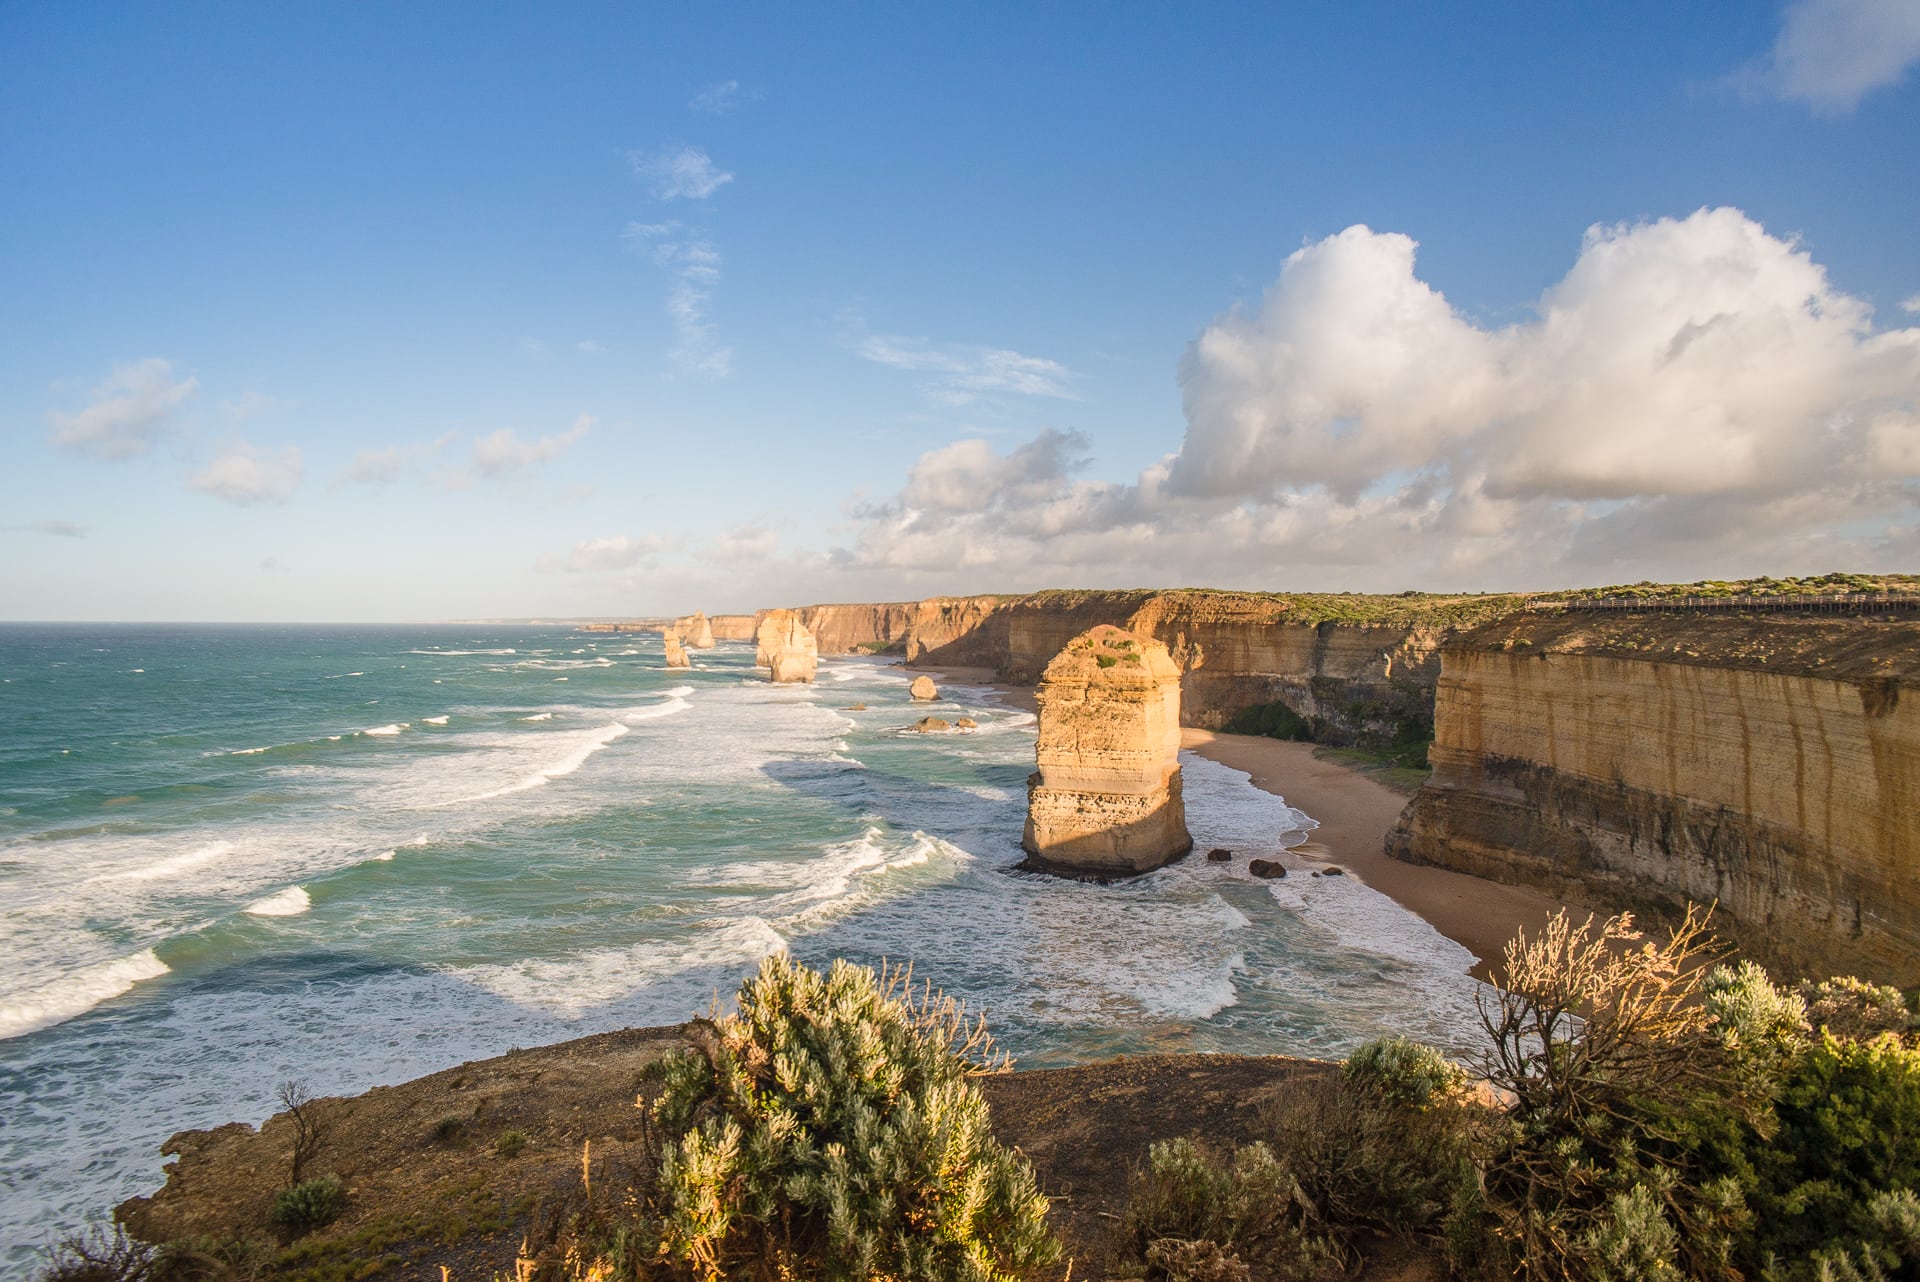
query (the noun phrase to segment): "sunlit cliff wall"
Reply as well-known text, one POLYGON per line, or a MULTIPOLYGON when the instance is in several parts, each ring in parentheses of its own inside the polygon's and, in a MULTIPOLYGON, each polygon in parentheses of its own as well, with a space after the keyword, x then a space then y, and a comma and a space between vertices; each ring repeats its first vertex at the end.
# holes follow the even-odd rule
POLYGON ((1909 986, 1920 983, 1920 623, 1839 619, 1579 614, 1513 617, 1462 635, 1445 648, 1437 696, 1433 775, 1388 839, 1389 851, 1402 858, 1547 889, 1606 909, 1634 905, 1670 913, 1686 901, 1717 902, 1721 932, 1774 968, 1797 974, 1851 972, 1909 986))

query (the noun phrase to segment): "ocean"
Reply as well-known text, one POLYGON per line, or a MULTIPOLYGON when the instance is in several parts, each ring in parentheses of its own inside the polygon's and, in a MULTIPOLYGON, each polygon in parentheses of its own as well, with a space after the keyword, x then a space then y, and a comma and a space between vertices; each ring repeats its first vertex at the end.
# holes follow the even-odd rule
POLYGON ((938 715, 979 721, 972 733, 918 735, 906 671, 881 660, 826 658, 812 687, 772 686, 755 673, 750 643, 694 652, 693 671, 668 671, 658 637, 500 624, 373 627, 0 625, 0 1273, 25 1272, 41 1245, 162 1182, 160 1145, 173 1131, 266 1118, 280 1083, 298 1078, 317 1095, 356 1093, 477 1058, 621 1027, 674 1023, 728 996, 761 956, 784 948, 805 962, 898 960, 975 1007, 1024 1066, 1062 1065, 1124 1053, 1199 1051, 1335 1056, 1391 1031, 1464 1052, 1478 1031, 1468 953, 1352 877, 1250 879, 1243 860, 1304 840, 1314 821, 1225 766, 1185 754, 1185 796, 1197 850, 1226 845, 1244 857, 1229 866, 1194 858, 1119 885, 1093 885, 1016 872, 1034 719, 977 688, 947 686, 938 715))

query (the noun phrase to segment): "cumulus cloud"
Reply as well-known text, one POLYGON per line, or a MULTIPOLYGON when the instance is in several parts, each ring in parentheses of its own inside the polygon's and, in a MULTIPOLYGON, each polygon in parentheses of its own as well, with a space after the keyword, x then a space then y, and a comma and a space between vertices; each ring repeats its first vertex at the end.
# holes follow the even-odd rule
POLYGON ((1357 226, 1293 253, 1257 308, 1222 315, 1196 338, 1179 366, 1187 428, 1178 449, 1125 483, 1080 478, 1090 442, 1052 431, 1002 456, 983 441, 963 441, 925 454, 894 499, 857 510, 858 532, 833 558, 843 571, 891 570, 930 577, 961 564, 999 573, 1001 583, 1208 582, 1223 586, 1508 587, 1606 578, 1834 568, 1920 555, 1920 328, 1876 330, 1868 304, 1835 288, 1807 251, 1729 208, 1644 224, 1592 227, 1570 272, 1542 296, 1531 319, 1497 330, 1475 325, 1416 274, 1412 239, 1357 226))
POLYGON ((655 151, 630 151, 626 158, 634 175, 649 183, 652 194, 660 200, 704 200, 720 188, 734 180, 734 174, 717 168, 704 150, 696 147, 685 146, 655 151))
POLYGON ((543 557, 537 568, 547 572, 588 573, 605 573, 628 569, 671 550, 675 545, 674 540, 653 534, 638 538, 622 535, 589 539, 577 543, 565 553, 543 557))
POLYGON ((1920 58, 1920 7, 1911 0, 1794 0, 1784 11, 1781 29, 1767 60, 1746 78, 1778 96, 1808 103, 1819 111, 1851 111, 1868 92, 1897 82, 1920 58))
POLYGON ((57 446, 101 459, 118 460, 147 452, 172 413, 198 392, 197 379, 177 376, 172 361, 152 358, 115 365, 109 376, 92 389, 87 406, 75 413, 53 412, 50 416, 53 428, 52 441, 57 446))
POLYGON ((1920 315, 1920 293, 1902 300, 1900 304, 1901 309, 1910 314, 1920 315))
POLYGON ((713 295, 721 277, 722 255, 710 240, 688 232, 677 223, 644 224, 630 223, 623 234, 628 241, 643 249, 656 264, 667 270, 671 282, 665 306, 677 337, 669 358, 676 371, 685 376, 710 380, 727 378, 732 371, 732 349, 721 342, 711 314, 713 295))
POLYGON ((1071 388, 1075 374, 1059 362, 1006 349, 954 344, 938 345, 921 338, 876 335, 854 341, 852 350, 863 359, 895 369, 932 374, 927 390, 934 398, 948 404, 964 405, 986 392, 1078 400, 1071 388))
POLYGON ((538 466, 556 457, 585 436, 596 422, 594 416, 583 414, 565 432, 524 442, 509 429, 499 429, 474 443, 471 459, 474 469, 486 476, 498 478, 518 473, 538 466))
POLYGON ((255 446, 245 441, 237 441, 222 452, 203 470, 188 479, 189 486, 237 505, 284 502, 298 486, 304 474, 303 454, 297 446, 287 445, 276 451, 255 446))

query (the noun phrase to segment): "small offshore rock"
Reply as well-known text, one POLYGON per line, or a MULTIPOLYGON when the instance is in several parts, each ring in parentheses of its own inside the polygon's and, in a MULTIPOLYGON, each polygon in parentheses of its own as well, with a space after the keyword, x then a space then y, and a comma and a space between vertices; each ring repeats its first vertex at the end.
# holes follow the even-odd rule
POLYGON ((852 705, 847 706, 844 710, 849 711, 867 711, 867 706, 863 703, 857 703, 852 705))
POLYGON ((1222 848, 1214 848, 1207 852, 1206 859, 1210 862, 1226 862, 1230 860, 1233 853, 1230 849, 1222 848))
POLYGON ((914 680, 910 687, 910 696, 917 701, 934 701, 939 697, 936 685, 929 676, 921 675, 914 680))
POLYGON ((929 716, 921 719, 915 724, 914 729, 921 733, 934 733, 946 731, 952 728, 948 722, 943 719, 929 716))
POLYGON ((969 730, 976 729, 978 724, 975 720, 969 717, 960 717, 954 723, 954 728, 964 730, 969 730))
POLYGON ((1316 875, 1331 876, 1345 876, 1345 871, 1342 867, 1336 866, 1329 866, 1322 870, 1316 875))
POLYGON ((1287 871, 1285 867, 1276 861, 1261 859, 1252 859, 1249 864, 1249 872, 1256 877, 1266 879, 1277 879, 1286 877, 1287 871))

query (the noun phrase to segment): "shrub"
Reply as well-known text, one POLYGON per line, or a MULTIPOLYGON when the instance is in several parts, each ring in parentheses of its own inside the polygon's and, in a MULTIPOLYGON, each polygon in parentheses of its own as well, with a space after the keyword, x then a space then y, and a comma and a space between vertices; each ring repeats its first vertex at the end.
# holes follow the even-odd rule
POLYGON ((276 1195, 268 1217, 274 1223, 299 1232, 324 1226, 336 1220, 344 1207, 345 1195, 341 1182, 332 1175, 304 1181, 276 1195))
POLYGON ((130 1239, 117 1224, 110 1231, 96 1226, 85 1233, 66 1236, 47 1249, 47 1263, 39 1275, 39 1282, 155 1282, 164 1275, 165 1261, 150 1245, 130 1239))
POLYGON ((1508 945, 1495 996, 1481 1008, 1491 1047, 1486 1076, 1511 1102, 1480 1156, 1499 1248, 1511 1254, 1522 1276, 1535 1279, 1691 1276, 1732 1278, 1731 1254, 1748 1220, 1740 1175, 1720 1169, 1708 1155, 1737 1148, 1737 1125, 1760 1122, 1767 1108, 1760 1078, 1742 1074, 1705 998, 1708 960, 1717 952, 1704 915, 1691 908, 1662 945, 1643 939, 1627 914, 1575 926, 1559 912, 1537 940, 1520 935, 1508 945))
POLYGON ((1317 1212, 1299 1185, 1262 1142, 1242 1146, 1227 1159, 1213 1155, 1185 1138, 1153 1144, 1144 1170, 1135 1171, 1122 1230, 1123 1244, 1132 1258, 1147 1264, 1147 1278, 1181 1282, 1248 1277, 1253 1266, 1264 1276, 1280 1280, 1307 1279, 1342 1257, 1335 1244, 1322 1233, 1317 1212))
POLYGON ((740 988, 737 1014, 693 1025, 698 1051, 663 1060, 661 1091, 651 1110, 660 1136, 658 1178, 633 1198, 626 1217, 588 1228, 591 1244, 571 1248, 574 1277, 630 1276, 655 1265, 667 1276, 725 1279, 796 1276, 828 1282, 874 1277, 991 1282, 1015 1277, 1058 1256, 1030 1166, 993 1139, 974 1076, 1006 1067, 981 1022, 928 987, 916 994, 905 969, 873 971, 837 960, 826 976, 775 956, 740 988))
POLYGON ((1817 983, 1804 982, 1797 987, 1796 995, 1804 1002, 1808 1021, 1815 1028, 1825 1028, 1835 1036, 1845 1038, 1870 1038, 1886 1032, 1905 1033, 1910 1026, 1911 1020, 1905 999, 1898 988, 1873 984, 1850 976, 1841 976, 1817 983))
POLYGON ((429 1136, 432 1141, 443 1144, 453 1144, 460 1139, 464 1131, 466 1119, 458 1114, 450 1114, 437 1119, 429 1129, 429 1136))
POLYGON ((1842 1041, 1827 1032, 1810 1044, 1789 1070, 1774 1107, 1777 1129, 1769 1143, 1756 1138, 1750 1159, 1757 1170, 1755 1260, 1810 1261, 1886 1235, 1873 1206, 1878 1195, 1920 1187, 1920 1053, 1887 1034, 1869 1041, 1842 1041))
POLYGON ((1345 1063, 1343 1073, 1347 1082, 1357 1090, 1387 1104, 1420 1108, 1459 1092, 1466 1084, 1466 1073, 1434 1049, 1405 1037, 1390 1036, 1365 1043, 1345 1063))
POLYGON ((510 1129, 499 1133, 494 1142, 494 1150, 497 1155, 510 1159, 523 1151, 527 1145, 527 1137, 517 1129, 510 1129))

